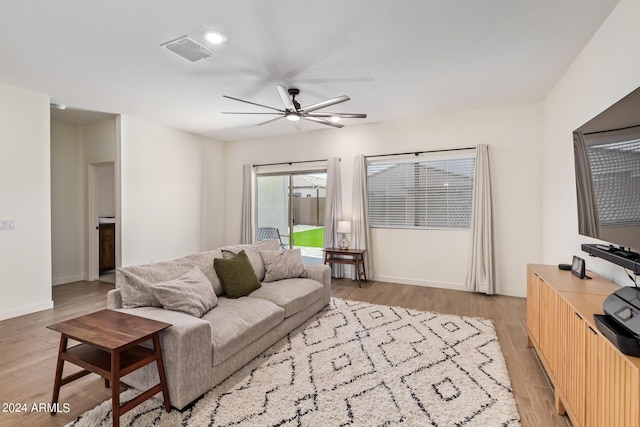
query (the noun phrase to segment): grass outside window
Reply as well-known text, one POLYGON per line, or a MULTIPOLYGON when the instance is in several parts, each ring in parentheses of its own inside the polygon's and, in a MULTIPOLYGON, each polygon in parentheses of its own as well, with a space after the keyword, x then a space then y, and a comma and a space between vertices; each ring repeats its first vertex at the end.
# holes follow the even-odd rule
POLYGON ((293 232, 293 241, 295 246, 321 248, 323 247, 324 232, 324 228, 320 227, 315 229, 297 232, 293 232))

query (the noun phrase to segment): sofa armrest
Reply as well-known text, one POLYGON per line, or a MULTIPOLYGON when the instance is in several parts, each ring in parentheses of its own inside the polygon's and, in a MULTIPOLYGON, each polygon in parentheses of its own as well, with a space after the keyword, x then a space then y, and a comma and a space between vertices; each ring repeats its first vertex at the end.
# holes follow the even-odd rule
POLYGON ((113 289, 108 292, 107 297, 107 308, 112 310, 119 309, 123 307, 122 302, 122 297, 120 289, 113 289))
POLYGON ((318 264, 304 264, 307 273, 307 277, 322 283, 330 288, 331 282, 331 270, 330 266, 326 265, 318 264))
POLYGON ((305 268, 307 273, 307 278, 315 280, 323 284, 325 288, 325 302, 328 303, 330 299, 331 291, 331 267, 327 265, 319 264, 305 264, 305 268))
MULTIPOLYGON (((213 358, 212 345, 211 324, 205 320, 180 312, 154 307, 138 307, 129 309, 118 309, 117 311, 164 322, 172 324, 172 326, 160 332, 160 339, 168 386, 172 405, 181 408, 211 388, 210 372, 213 358)), ((128 384, 139 387, 149 388, 159 382, 155 364, 151 364, 153 369, 142 369, 131 374, 132 376, 140 371, 140 375, 135 376, 134 384, 127 382, 127 376, 123 381, 128 384)))

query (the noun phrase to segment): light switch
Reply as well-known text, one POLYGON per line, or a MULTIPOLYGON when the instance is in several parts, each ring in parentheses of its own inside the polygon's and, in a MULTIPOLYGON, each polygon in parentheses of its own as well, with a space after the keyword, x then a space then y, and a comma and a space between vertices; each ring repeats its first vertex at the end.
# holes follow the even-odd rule
POLYGON ((16 230, 16 220, 14 219, 0 219, 0 231, 16 230))

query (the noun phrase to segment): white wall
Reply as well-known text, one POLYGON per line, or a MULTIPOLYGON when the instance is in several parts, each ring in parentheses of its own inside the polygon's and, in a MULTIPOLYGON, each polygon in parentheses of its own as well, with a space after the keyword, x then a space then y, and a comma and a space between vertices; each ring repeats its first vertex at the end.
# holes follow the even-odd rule
POLYGON ((84 150, 84 161, 87 163, 99 163, 109 161, 114 161, 116 157, 116 118, 83 126, 80 127, 84 150))
POLYGON ((203 185, 202 190, 203 194, 202 198, 204 211, 203 220, 204 224, 203 229, 203 249, 213 249, 223 245, 226 226, 225 221, 225 210, 224 206, 225 202, 226 183, 225 158, 225 150, 226 144, 208 139, 203 144, 202 158, 203 166, 203 185))
POLYGON ((51 202, 52 210, 51 214, 52 264, 52 281, 54 285, 82 280, 84 276, 84 247, 85 231, 83 226, 84 222, 84 208, 85 198, 83 192, 83 178, 84 174, 82 141, 79 126, 52 120, 51 125, 51 202))
POLYGON ((573 131, 635 89, 640 85, 640 51, 637 44, 640 39, 640 27, 637 20, 640 15, 640 3, 636 0, 620 0, 618 5, 546 98, 544 105, 543 207, 543 261, 550 264, 569 263, 573 254, 586 259, 588 268, 620 284, 631 284, 621 268, 607 262, 590 257, 580 249, 580 243, 590 243, 596 241, 578 235, 572 136, 573 131))
POLYGON ((51 253, 50 140, 49 97, 43 94, 0 83, 0 170, 0 219, 16 219, 16 231, 0 231, 0 316, 0 320, 53 307, 51 295, 51 253))
POLYGON ((98 217, 115 217, 115 168, 113 164, 108 165, 101 165, 96 168, 98 195, 98 217))
MULTIPOLYGON (((225 211, 226 220, 225 243, 236 243, 239 239, 242 178, 242 165, 246 163, 264 163, 318 159, 336 156, 341 158, 342 187, 344 216, 349 217, 351 213, 353 160, 358 153, 367 155, 411 151, 474 146, 481 143, 490 144, 494 202, 495 244, 498 293, 523 296, 526 292, 526 263, 541 261, 541 160, 542 114, 539 104, 446 114, 409 121, 363 125, 352 125, 339 130, 331 129, 302 134, 259 140, 229 143, 227 147, 225 211)), ((469 231, 433 231, 373 230, 373 262, 378 280, 461 289, 464 285, 470 240, 469 231)))
POLYGON ((205 138, 127 116, 120 116, 119 166, 121 195, 120 219, 122 246, 122 266, 168 260, 214 247, 220 238, 224 215, 221 205, 214 202, 217 197, 219 201, 224 193, 224 181, 220 171, 224 169, 224 144, 205 138), (207 222, 219 226, 206 226, 207 222))

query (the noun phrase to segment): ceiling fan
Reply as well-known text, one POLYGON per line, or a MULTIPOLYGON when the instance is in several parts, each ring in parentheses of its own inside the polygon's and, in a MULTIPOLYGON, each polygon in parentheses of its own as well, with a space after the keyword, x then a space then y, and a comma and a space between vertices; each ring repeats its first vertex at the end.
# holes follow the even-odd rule
POLYGON ((262 125, 285 118, 293 122, 298 122, 302 119, 338 128, 344 127, 344 125, 337 122, 342 118, 366 118, 367 114, 357 113, 347 113, 317 112, 317 110, 341 103, 351 99, 345 95, 316 103, 302 108, 296 99, 300 92, 297 88, 287 88, 278 85, 276 87, 284 105, 284 109, 281 109, 244 100, 225 95, 223 97, 234 100, 273 110, 276 112, 223 112, 223 114, 242 114, 265 115, 275 115, 279 116, 257 124, 255 125, 262 125))

